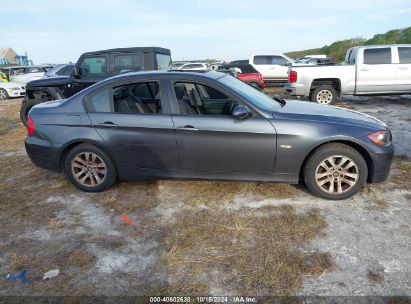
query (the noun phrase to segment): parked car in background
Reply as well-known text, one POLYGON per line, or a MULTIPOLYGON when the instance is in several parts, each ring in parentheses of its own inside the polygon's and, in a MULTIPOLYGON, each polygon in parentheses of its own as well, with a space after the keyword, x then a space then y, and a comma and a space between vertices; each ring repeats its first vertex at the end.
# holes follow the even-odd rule
POLYGON ((63 76, 69 76, 73 71, 75 67, 75 64, 59 64, 54 67, 46 72, 43 77, 45 78, 63 76))
POLYGON ((292 59, 283 54, 277 54, 261 55, 258 54, 250 56, 249 63, 263 76, 264 82, 286 82, 288 75, 288 67, 293 63, 292 59))
POLYGON ((204 73, 175 72, 151 72, 129 73, 101 81, 66 100, 55 101, 37 105, 30 111, 25 144, 26 150, 33 163, 46 169, 65 172, 72 183, 81 190, 91 192, 103 191, 112 186, 116 180, 173 178, 247 180, 298 183, 301 177, 312 193, 323 198, 335 200, 348 198, 358 192, 366 182, 379 182, 385 180, 389 173, 394 150, 389 129, 380 121, 370 116, 340 108, 273 98, 228 75, 212 71, 204 73))
POLYGON ((311 66, 290 67, 288 84, 284 88, 285 92, 291 95, 308 97, 315 102, 325 104, 333 104, 339 95, 382 95, 411 93, 411 44, 403 44, 401 45, 388 45, 360 46, 349 49, 346 54, 345 61, 342 65, 311 66))
POLYGON ((170 64, 169 69, 172 70, 177 70, 183 66, 183 65, 187 63, 184 62, 174 62, 170 64))
POLYGON ((42 66, 12 66, 8 67, 3 67, 2 69, 8 76, 9 81, 12 82, 18 83, 22 85, 26 85, 29 82, 33 80, 39 79, 43 77, 46 71, 46 68, 42 66))
POLYGON ((20 110, 20 117, 23 124, 27 125, 27 115, 32 106, 43 102, 67 98, 88 87, 111 76, 123 73, 148 70, 167 70, 171 62, 171 54, 169 49, 157 47, 135 47, 131 48, 121 48, 98 51, 85 53, 81 55, 72 72, 69 76, 62 76, 31 81, 26 87, 26 94, 20 110))
POLYGON ((187 63, 183 65, 179 68, 179 70, 188 71, 207 71, 209 68, 207 64, 205 63, 187 63))
POLYGON ((258 89, 265 89, 266 87, 262 76, 253 66, 246 62, 241 61, 237 60, 239 61, 234 61, 224 65, 219 66, 219 71, 227 72, 228 71, 235 77, 244 82, 258 89))
POLYGON ((3 100, 15 97, 21 97, 25 95, 25 86, 21 84, 12 82, 4 82, 0 81, 0 100, 3 100))

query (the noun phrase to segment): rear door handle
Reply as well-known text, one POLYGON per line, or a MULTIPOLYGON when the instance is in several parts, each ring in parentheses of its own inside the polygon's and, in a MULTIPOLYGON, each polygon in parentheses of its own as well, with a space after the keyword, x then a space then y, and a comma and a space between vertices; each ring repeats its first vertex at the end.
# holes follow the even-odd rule
POLYGON ((183 127, 179 127, 176 129, 184 132, 196 132, 200 130, 198 128, 194 128, 194 127, 190 125, 187 125, 183 127))
POLYGON ((102 123, 98 123, 99 128, 100 127, 109 128, 114 128, 118 127, 118 125, 113 123, 114 122, 110 122, 109 121, 102 123))
POLYGON ((407 70, 409 68, 407 67, 401 67, 398 69, 403 70, 407 70))
POLYGON ((359 70, 364 71, 369 71, 369 68, 362 68, 359 70))

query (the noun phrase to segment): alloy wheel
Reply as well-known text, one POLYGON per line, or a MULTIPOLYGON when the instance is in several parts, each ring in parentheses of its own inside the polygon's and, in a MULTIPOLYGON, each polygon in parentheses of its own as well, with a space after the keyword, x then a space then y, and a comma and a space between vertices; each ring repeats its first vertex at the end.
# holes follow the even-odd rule
POLYGON ((321 104, 327 104, 331 103, 333 99, 333 95, 331 91, 323 89, 318 92, 316 98, 317 102, 321 104))
POLYGON ((4 100, 7 99, 8 96, 7 95, 6 91, 4 89, 0 89, 0 100, 4 100))
POLYGON ((90 152, 81 152, 74 157, 71 162, 71 168, 73 177, 82 185, 88 187, 94 187, 98 186, 102 184, 106 178, 107 172, 107 168, 105 163, 101 157, 94 153, 90 152))
POLYGON ((315 180, 318 187, 323 191, 329 194, 334 195, 339 195, 344 193, 353 188, 356 184, 359 178, 359 168, 357 164, 350 158, 346 156, 338 155, 333 155, 323 160, 317 167, 315 173, 315 180))

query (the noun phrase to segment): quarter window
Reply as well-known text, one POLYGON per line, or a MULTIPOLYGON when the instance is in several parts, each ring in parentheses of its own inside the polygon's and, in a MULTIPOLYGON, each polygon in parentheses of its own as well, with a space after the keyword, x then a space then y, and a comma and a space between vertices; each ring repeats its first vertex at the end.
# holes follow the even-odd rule
POLYGON ((402 64, 410 64, 411 62, 411 47, 398 47, 399 59, 399 63, 402 64))
POLYGON ((391 62, 391 48, 374 48, 372 49, 368 49, 364 50, 364 64, 390 64, 391 62))
POLYGON ((157 65, 157 69, 160 70, 167 70, 169 67, 171 63, 171 57, 170 55, 162 54, 156 54, 157 65))
POLYGON ((80 68, 85 70, 88 76, 105 76, 107 73, 107 67, 106 58, 102 56, 97 56, 99 57, 89 57, 84 59, 80 65, 80 68))

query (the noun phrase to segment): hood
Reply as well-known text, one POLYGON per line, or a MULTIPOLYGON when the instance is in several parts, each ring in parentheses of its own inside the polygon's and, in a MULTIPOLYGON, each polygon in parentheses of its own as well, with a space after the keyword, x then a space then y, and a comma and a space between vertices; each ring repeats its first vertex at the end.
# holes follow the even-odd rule
POLYGON ((386 124, 374 117, 363 113, 335 106, 323 105, 315 103, 292 100, 286 100, 286 104, 273 116, 284 115, 290 118, 301 119, 327 121, 339 123, 362 125, 379 125, 379 128, 386 129, 386 124))
POLYGON ((21 83, 11 82, 0 82, 0 88, 13 88, 17 87, 20 88, 24 88, 24 85, 20 84, 21 83))
POLYGON ((60 76, 58 77, 43 78, 36 80, 31 81, 27 84, 27 88, 32 87, 48 87, 48 86, 52 87, 62 85, 69 83, 69 76, 60 76))

